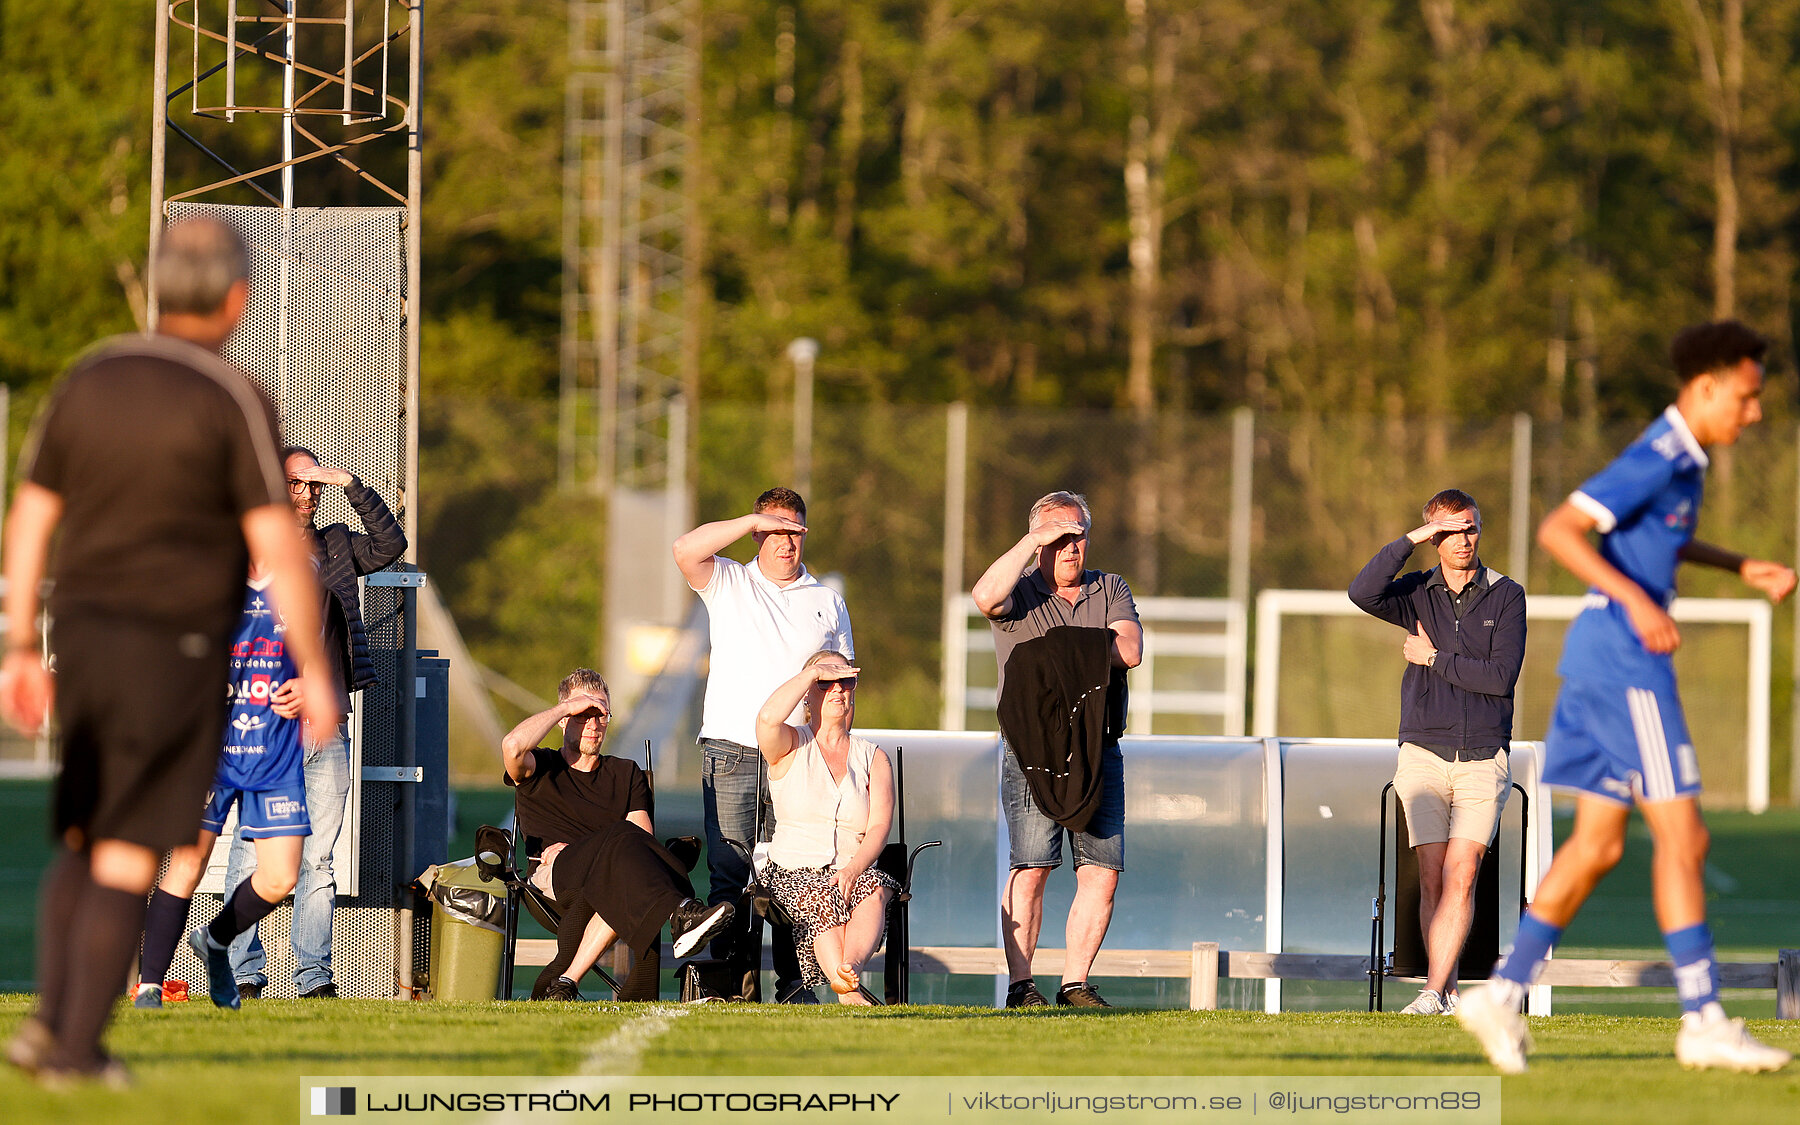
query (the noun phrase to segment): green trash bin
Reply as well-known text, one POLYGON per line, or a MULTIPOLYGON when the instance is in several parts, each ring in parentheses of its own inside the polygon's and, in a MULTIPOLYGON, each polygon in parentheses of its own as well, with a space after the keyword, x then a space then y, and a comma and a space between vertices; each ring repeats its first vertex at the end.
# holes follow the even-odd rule
POLYGON ((439 1000, 489 1000, 496 999, 504 946, 505 888, 499 881, 483 881, 472 859, 437 866, 428 873, 432 907, 429 996, 439 1000))

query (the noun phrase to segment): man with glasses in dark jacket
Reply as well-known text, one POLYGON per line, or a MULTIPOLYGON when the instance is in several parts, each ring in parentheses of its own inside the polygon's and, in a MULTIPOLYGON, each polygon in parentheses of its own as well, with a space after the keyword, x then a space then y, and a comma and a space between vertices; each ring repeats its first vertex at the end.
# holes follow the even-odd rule
POLYGON ((1456 970, 1473 917, 1473 888, 1486 851, 1495 836, 1511 783, 1507 754, 1512 735, 1514 689, 1523 660, 1526 635, 1525 592, 1517 582, 1481 564, 1477 551, 1482 522, 1475 500, 1465 492, 1451 488, 1434 495, 1423 508, 1424 523, 1381 549, 1349 586, 1349 597, 1361 610, 1405 629, 1399 764, 1394 778, 1420 871, 1420 922, 1429 961, 1426 988, 1402 1011, 1407 1014, 1449 1014, 1457 1007, 1456 970), (1399 574, 1418 545, 1430 541, 1440 562, 1429 570, 1399 574))
MULTIPOLYGON (((290 446, 282 452, 288 496, 298 526, 315 554, 325 595, 322 609, 326 651, 335 668, 341 714, 349 715, 350 694, 377 683, 361 613, 358 577, 387 567, 404 554, 408 540, 379 494, 345 469, 321 465, 312 450, 290 446), (365 530, 358 534, 342 522, 316 527, 314 521, 321 494, 326 486, 341 489, 365 530)), ((311 1000, 337 997, 331 967, 332 921, 336 890, 332 855, 343 824, 350 784, 348 730, 345 724, 336 738, 308 748, 304 763, 306 798, 313 829, 304 846, 290 929, 297 995, 311 1000)), ((259 998, 266 983, 266 957, 256 928, 233 941, 231 959, 241 998, 259 998)), ((255 854, 247 840, 234 840, 227 871, 226 894, 256 869, 255 854)))

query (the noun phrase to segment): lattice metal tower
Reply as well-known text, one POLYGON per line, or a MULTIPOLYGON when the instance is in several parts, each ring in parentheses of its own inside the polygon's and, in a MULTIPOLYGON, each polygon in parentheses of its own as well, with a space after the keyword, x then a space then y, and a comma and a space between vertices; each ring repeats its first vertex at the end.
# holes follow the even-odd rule
POLYGON ((570 0, 570 72, 567 87, 564 202, 564 291, 560 454, 564 484, 587 482, 603 493, 613 487, 660 489, 670 480, 669 417, 675 396, 691 393, 695 375, 691 306, 697 264, 690 237, 689 165, 698 146, 694 131, 698 74, 698 0, 570 0))
POLYGON ((699 0, 569 0, 570 66, 566 97, 563 333, 559 465, 564 486, 588 486, 606 499, 608 529, 602 655, 615 691, 629 700, 650 668, 643 639, 679 619, 687 594, 664 552, 643 550, 646 539, 667 542, 682 531, 692 506, 687 479, 687 413, 697 382, 697 260, 691 166, 697 151, 699 0))
MULTIPOLYGON (((207 215, 238 229, 250 249, 251 294, 244 318, 222 350, 279 405, 285 439, 314 449, 322 462, 347 469, 381 494, 417 545, 422 36, 419 0, 157 0, 151 163, 149 316, 157 319, 156 249, 164 221, 207 215)), ((347 996, 389 996, 409 984, 419 956, 405 883, 442 856, 445 812, 422 795, 446 784, 442 776, 426 778, 415 757, 423 671, 414 650, 407 596, 419 575, 370 574, 362 610, 381 683, 360 693, 352 729, 352 797, 336 856, 339 901, 334 936, 337 987, 347 996)), ((290 995, 285 907, 265 925, 271 996, 290 995)), ((339 489, 321 494, 320 522, 359 521, 339 489)))

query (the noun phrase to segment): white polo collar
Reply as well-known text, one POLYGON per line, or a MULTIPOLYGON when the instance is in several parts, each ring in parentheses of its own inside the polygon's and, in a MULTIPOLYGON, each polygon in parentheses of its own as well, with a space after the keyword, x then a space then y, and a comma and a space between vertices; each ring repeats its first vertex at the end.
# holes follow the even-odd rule
POLYGON ((799 576, 793 581, 785 585, 778 584, 764 574, 760 568, 760 557, 755 557, 747 564, 746 568, 751 580, 773 592, 786 592, 806 587, 819 585, 818 581, 803 564, 799 576))

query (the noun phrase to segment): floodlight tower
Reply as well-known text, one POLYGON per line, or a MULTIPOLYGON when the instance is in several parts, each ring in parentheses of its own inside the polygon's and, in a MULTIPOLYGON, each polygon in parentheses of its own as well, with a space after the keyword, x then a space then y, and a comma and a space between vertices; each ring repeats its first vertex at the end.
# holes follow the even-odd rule
MULTIPOLYGON (((410 563, 416 558, 419 372, 422 0, 223 0, 156 0, 148 313, 153 326, 159 309, 154 256, 164 222, 208 215, 237 229, 251 251, 251 301, 239 326, 221 350, 279 405, 285 439, 316 451, 321 462, 348 469, 379 493, 404 523, 410 563)), ((337 985, 345 995, 388 996, 411 985, 415 960, 411 896, 401 888, 445 851, 447 776, 418 757, 435 746, 441 662, 416 658, 412 593, 425 576, 405 566, 367 577, 362 610, 381 684, 359 693, 351 731, 351 802, 338 848, 337 985)), ((340 490, 321 495, 322 522, 358 521, 340 490)), ((285 908, 264 929, 273 971, 285 955, 285 908)), ((269 995, 291 995, 291 981, 271 970, 269 995)))
POLYGON ((662 547, 686 529, 692 505, 687 466, 688 420, 697 385, 697 220, 691 167, 698 150, 698 0, 569 0, 570 68, 567 88, 564 199, 564 283, 559 468, 564 487, 588 487, 606 500, 607 544, 601 655, 615 692, 628 701, 658 665, 672 627, 686 610, 687 592, 662 547))

